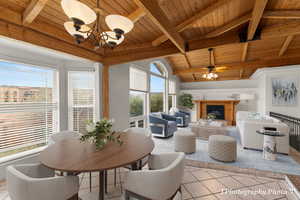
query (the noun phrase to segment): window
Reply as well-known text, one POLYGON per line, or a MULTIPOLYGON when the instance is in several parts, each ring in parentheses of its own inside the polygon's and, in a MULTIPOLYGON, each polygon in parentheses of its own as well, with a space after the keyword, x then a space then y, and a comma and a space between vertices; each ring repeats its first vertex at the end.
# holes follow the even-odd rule
POLYGON ((129 95, 130 111, 130 127, 144 127, 145 125, 146 115, 146 111, 147 107, 146 106, 148 85, 147 82, 147 74, 145 71, 137 69, 138 68, 130 68, 130 91, 129 95))
POLYGON ((0 61, 0 135, 0 157, 1 157, 24 151, 45 145, 50 135, 58 130, 58 107, 57 78, 58 73, 54 70, 23 65, 0 61))
POLYGON ((169 80, 169 89, 168 104, 168 111, 170 111, 170 108, 175 107, 176 107, 176 82, 173 80, 169 80))
POLYGON ((72 130, 77 131, 81 133, 86 133, 86 123, 89 121, 95 121, 95 116, 96 118, 95 111, 95 72, 75 72, 71 71, 73 72, 69 72, 69 82, 68 86, 69 96, 69 128, 72 130))
POLYGON ((165 84, 165 79, 154 75, 151 75, 150 80, 150 112, 163 112, 164 110, 164 102, 165 84))

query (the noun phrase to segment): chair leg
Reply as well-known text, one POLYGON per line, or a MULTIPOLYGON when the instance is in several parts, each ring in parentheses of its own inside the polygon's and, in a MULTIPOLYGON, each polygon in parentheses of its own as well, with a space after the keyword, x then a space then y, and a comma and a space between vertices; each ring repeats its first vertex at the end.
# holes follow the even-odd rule
POLYGON ((125 191, 125 200, 130 200, 130 195, 128 191, 125 191))
POLYGON ((90 171, 89 176, 89 183, 90 193, 92 190, 92 173, 90 171))
POLYGON ((117 182, 117 169, 115 167, 114 172, 114 185, 116 188, 117 182))
POLYGON ((78 193, 76 194, 67 200, 79 200, 79 198, 78 193))

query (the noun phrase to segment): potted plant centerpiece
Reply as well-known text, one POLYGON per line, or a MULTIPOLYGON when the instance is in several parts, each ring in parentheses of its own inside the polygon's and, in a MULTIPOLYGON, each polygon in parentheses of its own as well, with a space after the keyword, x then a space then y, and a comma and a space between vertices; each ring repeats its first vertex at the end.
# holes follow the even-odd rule
POLYGON ((101 119, 103 120, 98 121, 94 124, 91 120, 87 123, 86 128, 87 133, 82 135, 80 139, 83 142, 88 141, 94 144, 97 150, 101 149, 109 142, 115 142, 119 144, 120 145, 124 144, 123 143, 120 137, 120 134, 118 134, 114 131, 112 130, 113 124, 113 120, 101 119))

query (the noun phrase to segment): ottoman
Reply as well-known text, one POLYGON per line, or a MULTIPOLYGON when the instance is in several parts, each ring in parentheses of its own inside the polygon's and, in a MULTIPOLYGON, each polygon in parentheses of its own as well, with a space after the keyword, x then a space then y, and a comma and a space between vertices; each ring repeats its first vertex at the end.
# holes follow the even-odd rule
POLYGON ((213 136, 209 136, 208 149, 209 156, 216 160, 226 162, 233 162, 236 160, 237 154, 236 145, 236 141, 233 137, 221 135, 211 135, 213 136))
POLYGON ((186 131, 180 130, 175 132, 174 141, 175 139, 175 151, 180 152, 190 153, 194 153, 196 150, 196 137, 194 133, 189 131, 186 131))

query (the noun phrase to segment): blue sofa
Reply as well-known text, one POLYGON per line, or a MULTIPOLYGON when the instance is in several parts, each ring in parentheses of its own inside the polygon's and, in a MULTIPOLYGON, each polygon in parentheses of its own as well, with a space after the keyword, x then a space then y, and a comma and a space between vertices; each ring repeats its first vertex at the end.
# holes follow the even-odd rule
POLYGON ((151 113, 149 116, 150 129, 152 133, 152 135, 156 137, 160 137, 165 138, 173 136, 174 132, 177 131, 177 126, 176 117, 162 113, 151 113))

